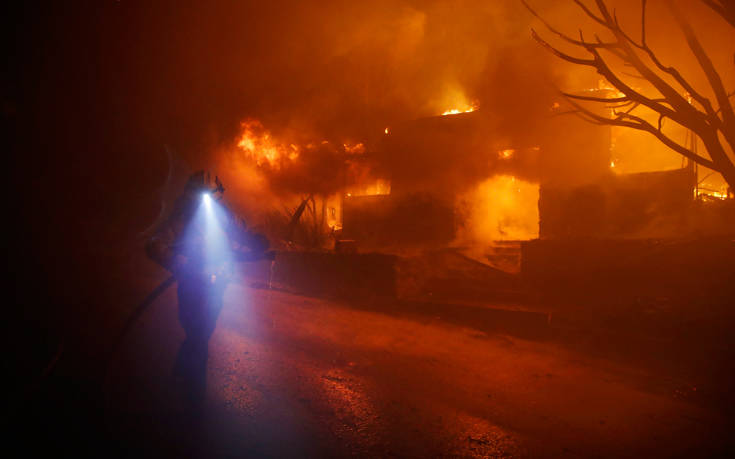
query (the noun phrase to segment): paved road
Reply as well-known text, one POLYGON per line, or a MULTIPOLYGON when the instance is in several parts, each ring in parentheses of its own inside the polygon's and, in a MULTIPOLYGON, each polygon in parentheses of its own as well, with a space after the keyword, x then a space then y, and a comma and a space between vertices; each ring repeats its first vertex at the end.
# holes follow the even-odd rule
POLYGON ((696 390, 689 383, 599 359, 545 341, 533 341, 451 324, 435 316, 390 314, 292 294, 248 288, 244 282, 228 286, 225 305, 210 345, 207 403, 199 419, 181 411, 170 370, 183 333, 176 324, 175 290, 168 290, 129 337, 108 386, 108 425, 123 449, 146 450, 154 444, 180 453, 213 456, 259 456, 470 457, 706 456, 721 447, 724 418, 689 399, 696 390))

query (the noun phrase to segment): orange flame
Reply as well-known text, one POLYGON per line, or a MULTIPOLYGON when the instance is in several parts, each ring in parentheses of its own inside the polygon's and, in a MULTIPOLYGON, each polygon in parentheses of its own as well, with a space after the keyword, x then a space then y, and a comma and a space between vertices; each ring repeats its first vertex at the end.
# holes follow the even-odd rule
MULTIPOLYGON (((249 159, 253 161, 259 166, 265 166, 275 169, 280 169, 285 163, 295 160, 310 150, 317 148, 321 145, 327 145, 331 143, 326 140, 308 143, 305 146, 276 139, 270 131, 266 129, 258 119, 247 119, 241 123, 242 132, 236 145, 245 155, 249 159)), ((344 154, 357 155, 365 153, 367 147, 362 143, 354 143, 346 142, 342 144, 344 154)))
POLYGON ((361 186, 352 187, 345 195, 349 197, 354 196, 366 196, 389 195, 391 194, 391 183, 389 180, 381 179, 374 179, 361 186))
POLYGON ((459 198, 467 213, 467 221, 457 236, 465 242, 480 242, 485 244, 499 240, 525 240, 537 238, 539 217, 538 211, 539 185, 522 180, 513 176, 499 175, 488 179, 459 198))
POLYGON ((472 102, 472 103, 461 108, 453 108, 445 111, 441 114, 442 116, 473 112, 479 108, 477 102, 472 102))
POLYGON ((248 157, 255 161, 258 166, 267 165, 278 169, 285 160, 295 160, 299 156, 301 149, 298 145, 292 144, 287 145, 281 144, 273 139, 272 135, 262 124, 259 120, 251 119, 241 122, 242 134, 237 145, 248 157))
POLYGON ((503 149, 498 152, 499 157, 503 159, 509 159, 513 157, 515 153, 515 149, 503 149))
POLYGON ((351 154, 361 154, 365 152, 365 147, 363 143, 359 143, 355 144, 344 143, 343 146, 346 153, 351 154))

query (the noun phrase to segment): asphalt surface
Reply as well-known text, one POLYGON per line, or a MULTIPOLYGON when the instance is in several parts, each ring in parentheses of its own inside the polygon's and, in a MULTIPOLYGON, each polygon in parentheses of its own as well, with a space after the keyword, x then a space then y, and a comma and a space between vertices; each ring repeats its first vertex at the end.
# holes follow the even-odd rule
POLYGON ((356 308, 349 304, 248 287, 250 282, 243 279, 228 286, 224 308, 210 343, 206 402, 202 412, 191 412, 183 403, 171 370, 183 333, 176 319, 176 289, 169 289, 142 318, 126 340, 110 372, 105 390, 104 422, 111 440, 123 455, 171 454, 213 457, 645 457, 704 457, 722 454, 727 447, 725 415, 694 401, 697 387, 687 381, 605 359, 546 340, 534 340, 457 324, 434 314, 392 314, 390 304, 356 308))

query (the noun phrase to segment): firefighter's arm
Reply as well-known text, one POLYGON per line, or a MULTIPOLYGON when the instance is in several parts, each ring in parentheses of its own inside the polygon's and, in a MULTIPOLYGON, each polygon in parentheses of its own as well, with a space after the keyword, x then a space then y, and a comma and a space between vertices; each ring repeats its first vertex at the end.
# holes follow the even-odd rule
POLYGON ((174 272, 181 268, 186 262, 186 258, 175 250, 173 242, 173 236, 170 231, 166 231, 161 234, 157 234, 147 241, 145 248, 146 253, 149 258, 158 264, 171 272, 174 272))
POLYGON ((262 260, 264 259, 271 260, 275 260, 275 251, 269 250, 270 244, 267 238, 263 234, 247 231, 242 231, 239 235, 238 242, 239 246, 236 252, 236 260, 250 262, 262 260), (249 250, 242 250, 246 247, 249 250))

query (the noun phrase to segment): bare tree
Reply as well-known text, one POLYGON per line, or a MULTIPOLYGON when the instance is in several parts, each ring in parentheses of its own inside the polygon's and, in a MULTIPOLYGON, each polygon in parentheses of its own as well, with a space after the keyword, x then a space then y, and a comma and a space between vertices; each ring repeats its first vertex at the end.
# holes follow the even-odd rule
POLYGON ((721 16, 731 25, 735 28, 735 1, 731 0, 703 0, 703 2, 721 16))
MULTIPOLYGON (((673 0, 664 0, 694 57, 706 77, 709 87, 702 90, 695 89, 676 68, 663 64, 646 41, 646 0, 641 0, 640 39, 635 39, 621 27, 615 11, 609 9, 604 0, 595 0, 596 10, 579 0, 572 1, 607 34, 604 40, 596 33, 593 39, 586 39, 580 29, 578 39, 560 31, 545 20, 530 7, 526 1, 522 0, 527 9, 542 22, 548 31, 560 40, 585 52, 585 58, 568 54, 553 46, 532 29, 532 37, 553 54, 570 63, 593 68, 618 90, 620 95, 613 97, 597 97, 561 92, 579 114, 589 121, 598 124, 626 127, 650 133, 667 146, 690 160, 722 174, 731 189, 735 189, 735 166, 731 155, 735 150, 735 114, 731 100, 735 92, 728 92, 719 73, 693 29, 673 0), (663 131, 664 119, 669 119, 690 130, 701 139, 708 156, 702 155, 674 140, 663 131), (648 81, 658 94, 650 97, 624 80, 624 75, 648 81), (588 102, 605 104, 612 109, 610 117, 582 105, 588 102), (633 69, 633 74, 614 69, 610 62, 616 58, 622 61, 624 67, 633 69), (644 119, 641 109, 648 109, 658 116, 657 125, 644 119), (704 90, 714 96, 714 101, 705 95, 704 90)), ((733 0, 701 0, 735 28, 735 5, 733 0)))

